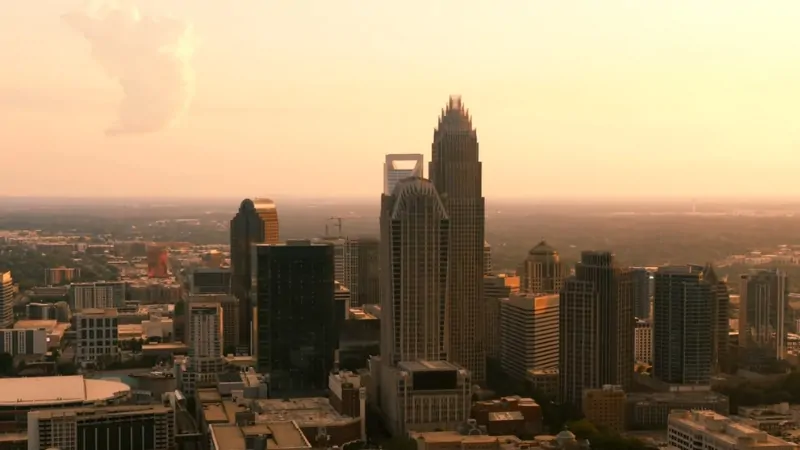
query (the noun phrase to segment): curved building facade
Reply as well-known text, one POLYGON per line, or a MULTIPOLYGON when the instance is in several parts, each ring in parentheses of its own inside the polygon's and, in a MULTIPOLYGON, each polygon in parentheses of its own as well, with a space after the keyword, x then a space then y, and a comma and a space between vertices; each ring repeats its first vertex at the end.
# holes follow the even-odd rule
POLYGON ((384 254, 382 260, 384 266, 381 274, 385 277, 381 327, 381 356, 385 362, 394 365, 401 361, 423 360, 445 360, 447 339, 446 318, 448 299, 448 256, 450 233, 448 216, 433 184, 424 178, 407 178, 397 183, 392 196, 383 196, 380 223, 384 254))
POLYGON ((253 200, 246 199, 241 202, 239 210, 230 223, 231 279, 231 289, 233 294, 239 301, 239 325, 240 333, 239 342, 240 346, 249 346, 252 327, 253 305, 250 300, 251 280, 252 244, 279 244, 279 225, 277 207, 271 199, 257 197, 253 200))

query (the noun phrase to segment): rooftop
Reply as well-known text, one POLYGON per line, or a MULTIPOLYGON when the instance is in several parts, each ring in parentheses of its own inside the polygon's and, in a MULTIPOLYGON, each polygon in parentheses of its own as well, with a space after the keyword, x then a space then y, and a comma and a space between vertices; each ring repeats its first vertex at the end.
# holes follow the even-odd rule
POLYGON ((39 419, 45 419, 67 415, 92 416, 113 416, 118 414, 127 415, 131 415, 136 413, 147 414, 159 413, 164 414, 172 410, 170 407, 161 405, 121 405, 123 406, 89 407, 65 408, 38 410, 35 413, 39 419))
POLYGON ((708 436, 712 436, 715 440, 724 442, 732 448, 739 448, 744 441, 749 445, 745 448, 782 448, 789 443, 781 439, 770 435, 765 432, 743 424, 734 422, 729 418, 711 411, 697 411, 673 410, 669 416, 669 425, 671 430, 673 426, 688 428, 697 433, 702 433, 708 436))
POLYGON ((449 362, 441 360, 437 361, 417 360, 419 361, 402 361, 398 363, 398 368, 405 371, 411 372, 434 371, 454 371, 461 370, 460 367, 449 362))
POLYGON ((289 421, 282 422, 260 423, 253 425, 244 426, 215 424, 210 426, 211 438, 214 442, 216 447, 227 450, 246 450, 246 437, 263 435, 267 440, 266 449, 310 449, 311 446, 296 423, 289 421))
POLYGON ((282 400, 278 399, 270 399, 258 400, 256 409, 258 413, 256 422, 266 422, 271 423, 275 422, 294 421, 301 427, 342 425, 358 419, 342 415, 333 408, 327 398, 299 398, 282 400))
POLYGON ((10 378, 0 379, 0 406, 29 406, 53 404, 80 403, 90 403, 110 399, 122 393, 130 393, 130 387, 118 381, 93 379, 85 379, 81 374, 72 376, 44 377, 10 378))

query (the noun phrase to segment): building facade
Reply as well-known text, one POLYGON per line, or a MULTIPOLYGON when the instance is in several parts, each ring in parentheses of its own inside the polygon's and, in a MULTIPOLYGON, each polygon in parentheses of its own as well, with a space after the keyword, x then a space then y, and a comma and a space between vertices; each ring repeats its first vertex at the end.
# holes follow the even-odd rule
POLYGON ((561 401, 580 407, 583 389, 600 388, 604 385, 620 385, 624 388, 632 383, 634 356, 634 321, 630 277, 616 265, 613 255, 608 252, 584 251, 575 269, 575 275, 565 280, 560 299, 559 380, 561 401))
POLYGON ((634 314, 637 319, 647 319, 650 317, 651 291, 651 284, 652 274, 648 269, 640 267, 635 267, 630 269, 633 286, 633 292, 634 314))
POLYGON ((228 268, 195 268, 192 272, 190 280, 190 294, 221 294, 232 295, 232 271, 228 268))
POLYGON ((127 283, 120 281, 100 281, 94 282, 71 283, 69 291, 69 306, 74 311, 78 311, 84 309, 96 309, 115 308, 123 306, 128 294, 128 288, 127 283))
POLYGON ((651 364, 653 360, 652 322, 649 320, 641 319, 637 319, 634 334, 634 361, 642 363, 651 364))
POLYGON ((104 309, 85 309, 75 314, 76 332, 76 361, 80 362, 99 361, 106 359, 115 359, 118 354, 118 314, 116 309, 112 308, 104 309))
POLYGON ((13 356, 24 355, 44 355, 48 350, 48 337, 46 329, 0 329, 0 348, 3 353, 7 353, 13 356))
POLYGON ((158 405, 138 406, 117 406, 35 410, 28 413, 27 427, 28 449, 93 450, 169 450, 175 447, 175 412, 171 407, 158 405))
POLYGON ((382 344, 381 357, 384 363, 394 365, 401 361, 426 360, 447 360, 447 312, 449 287, 448 280, 450 234, 450 221, 434 185, 430 181, 420 178, 407 178, 397 183, 392 196, 382 196, 381 227, 381 241, 383 245, 382 271, 384 292, 381 313, 382 344))
POLYGON ((670 413, 668 421, 668 442, 671 449, 680 450, 694 450, 698 449, 709 450, 756 450, 760 449, 779 450, 796 450, 799 446, 744 424, 738 423, 729 418, 711 411, 698 411, 676 410, 670 413))
POLYGON ((251 300, 252 279, 253 275, 252 266, 252 245, 257 244, 277 244, 279 240, 279 225, 277 208, 272 200, 264 198, 255 198, 255 200, 246 199, 241 202, 238 212, 230 222, 231 281, 232 294, 240 301, 240 331, 239 346, 250 349, 252 338, 253 310, 255 305, 251 300))
POLYGON ((421 154, 389 154, 385 156, 383 181, 384 181, 383 195, 391 195, 394 191, 396 185, 405 178, 414 177, 420 178, 424 177, 424 156, 421 154))
POLYGON ((486 371, 486 335, 484 325, 483 279, 484 271, 485 215, 485 203, 482 193, 482 164, 479 158, 479 146, 476 132, 472 124, 472 119, 459 96, 452 96, 440 116, 432 144, 432 159, 429 166, 430 179, 439 194, 449 219, 450 230, 449 261, 449 303, 447 323, 449 327, 448 357, 455 363, 469 371, 474 382, 480 384, 485 383, 486 371))
POLYGON ((380 248, 380 240, 372 237, 359 237, 357 238, 348 238, 346 242, 345 285, 350 289, 351 297, 350 308, 360 307, 365 304, 376 304, 380 302, 380 264, 379 260, 380 248))
POLYGON ((743 347, 750 360, 763 359, 784 359, 786 355, 787 323, 790 319, 788 300, 788 281, 785 273, 779 270, 755 270, 740 276, 739 338, 741 347, 743 347))
POLYGON ((58 285, 69 282, 70 282, 81 277, 81 268, 69 268, 61 266, 61 267, 44 269, 44 282, 45 286, 58 285))
POLYGON ((308 239, 277 244, 263 244, 254 246, 254 291, 257 308, 255 355, 259 372, 269 375, 272 395, 304 395, 324 392, 327 387, 328 374, 333 367, 339 335, 337 326, 344 317, 339 318, 335 310, 334 292, 333 249, 331 245, 311 243, 308 239))
POLYGON ((515 275, 501 274, 484 276, 485 325, 486 331, 487 353, 487 358, 494 359, 500 359, 500 331, 501 323, 500 308, 501 300, 507 298, 513 294, 518 293, 520 289, 520 277, 515 275))
POLYGON ((543 294, 554 294, 559 293, 563 285, 563 280, 566 274, 564 266, 561 264, 558 252, 543 240, 528 252, 526 259, 522 264, 518 272, 521 283, 520 289, 522 293, 543 294))
POLYGON ((10 270, 5 272, 0 272, 0 327, 5 328, 9 328, 13 327, 14 317, 13 309, 14 295, 13 279, 10 270))
POLYGON ((705 385, 709 383, 712 372, 713 358, 712 304, 714 300, 712 285, 704 280, 705 267, 693 265, 660 267, 654 275, 655 283, 653 306, 653 375, 664 383, 705 385))
POLYGON ((559 294, 542 295, 532 294, 513 294, 508 298, 500 300, 500 345, 501 367, 505 373, 515 379, 523 381, 527 378, 529 370, 540 370, 557 368, 559 352, 559 294))
POLYGON ((201 299, 190 299, 188 304, 187 339, 189 362, 183 374, 182 386, 187 395, 193 395, 197 388, 218 382, 218 375, 222 372, 224 364, 222 342, 223 311, 221 303, 205 301, 201 299))

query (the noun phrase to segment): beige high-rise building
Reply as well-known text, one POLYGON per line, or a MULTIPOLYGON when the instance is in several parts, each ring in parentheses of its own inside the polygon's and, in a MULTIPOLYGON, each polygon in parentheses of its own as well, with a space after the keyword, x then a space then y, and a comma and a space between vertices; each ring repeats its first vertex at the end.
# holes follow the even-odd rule
POLYGON ((223 314, 222 305, 218 302, 211 302, 197 301, 188 303, 188 321, 187 340, 189 361, 182 378, 182 388, 191 396, 197 388, 217 382, 219 373, 223 370, 222 335, 223 314))
POLYGON ((558 252, 543 240, 530 250, 525 260, 521 266, 518 272, 521 282, 520 290, 524 293, 547 294, 558 293, 561 289, 565 275, 565 269, 561 263, 558 252))
POLYGON ((450 233, 450 221, 434 185, 430 181, 420 178, 406 178, 395 185, 394 195, 382 197, 381 228, 381 271, 383 292, 381 314, 381 359, 385 364, 394 365, 401 361, 428 360, 447 360, 447 333, 448 278, 450 233))
POLYGON ((479 158, 479 144, 469 111, 464 107, 460 96, 451 96, 439 119, 433 138, 431 162, 429 166, 430 179, 439 194, 450 221, 449 272, 448 280, 450 302, 447 309, 447 325, 449 329, 448 356, 451 361, 467 369, 476 383, 484 384, 486 376, 486 334, 484 324, 483 278, 484 274, 485 202, 482 193, 482 164, 479 158))
POLYGON ((521 381, 526 379, 529 370, 556 369, 558 365, 559 349, 559 294, 540 295, 534 294, 513 294, 508 298, 500 300, 500 344, 501 366, 506 375, 521 381))
POLYGON ((381 314, 381 352, 377 371, 380 387, 380 407, 393 434, 402 435, 410 430, 429 431, 439 428, 452 428, 465 421, 469 414, 472 384, 469 372, 447 361, 448 338, 450 330, 447 325, 449 248, 451 234, 449 218, 433 183, 421 178, 405 178, 397 183, 392 195, 382 197, 381 226, 382 301, 381 314))
POLYGON ((221 331, 222 329, 222 350, 228 353, 235 350, 240 333, 239 322, 239 301, 233 295, 219 294, 193 294, 188 297, 188 303, 215 303, 219 304, 221 308, 222 318, 221 331))
POLYGON ((487 358, 500 359, 500 303, 501 299, 507 298, 511 295, 519 292, 520 284, 520 279, 517 275, 502 274, 484 276, 485 323, 486 331, 487 353, 487 358))

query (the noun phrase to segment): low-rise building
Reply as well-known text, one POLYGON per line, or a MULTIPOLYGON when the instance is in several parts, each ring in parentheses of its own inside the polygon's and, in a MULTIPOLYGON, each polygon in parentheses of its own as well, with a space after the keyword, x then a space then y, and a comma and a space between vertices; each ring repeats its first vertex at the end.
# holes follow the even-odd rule
POLYGON ((666 429, 670 412, 675 409, 688 410, 709 410, 721 414, 729 414, 729 397, 709 390, 676 390, 669 392, 641 393, 627 393, 626 398, 626 426, 631 429, 645 430, 666 429))
MULTIPOLYGON (((467 420, 472 402, 472 382, 470 372, 448 361, 419 361, 400 361, 396 367, 383 367, 379 369, 381 399, 380 403, 387 427, 393 435, 402 435, 410 431, 433 431, 437 429, 451 430, 467 420)), ((374 362, 370 364, 375 367, 374 362)))
POLYGON ((19 320, 14 325, 14 330, 43 330, 46 334, 46 344, 48 349, 57 349, 61 347, 61 343, 65 334, 71 325, 68 323, 61 323, 55 320, 19 320))
POLYGON ((17 356, 23 355, 27 356, 38 355, 43 355, 48 352, 47 337, 47 331, 44 329, 0 329, 0 348, 2 352, 17 356))
POLYGON ((765 432, 734 421, 729 418, 711 411, 695 411, 677 410, 669 413, 668 426, 668 442, 671 449, 680 450, 694 450, 702 448, 704 450, 798 450, 798 445, 770 435, 765 432))
POLYGON ((486 428, 488 435, 509 435, 534 436, 542 432, 543 427, 541 407, 532 399, 518 396, 507 396, 499 399, 475 402, 472 407, 472 418, 476 419, 476 424, 486 428))
POLYGON ((152 405, 143 406, 127 405, 126 406, 92 407, 40 410, 28 412, 28 449, 43 449, 56 448, 66 450, 74 449, 157 450, 171 450, 175 444, 175 412, 170 406, 152 405))
POLYGON ((310 450, 312 447, 295 421, 280 421, 268 423, 257 423, 249 425, 227 424, 215 424, 210 426, 210 450, 310 450))
POLYGON ((599 427, 618 433, 625 431, 626 408, 626 395, 621 386, 606 385, 599 389, 585 389, 583 392, 583 400, 582 405, 584 414, 587 420, 599 427))

